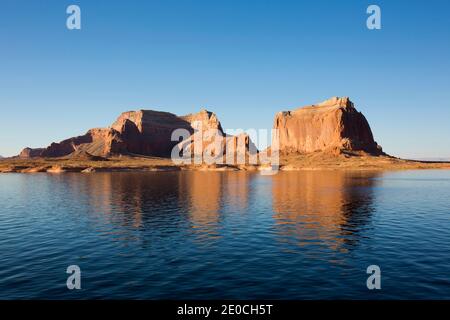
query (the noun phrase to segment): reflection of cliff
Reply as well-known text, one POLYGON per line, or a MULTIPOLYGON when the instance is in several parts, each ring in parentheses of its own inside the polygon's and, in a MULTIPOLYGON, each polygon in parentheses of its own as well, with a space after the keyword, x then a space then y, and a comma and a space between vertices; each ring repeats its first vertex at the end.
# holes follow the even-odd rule
POLYGON ((273 185, 272 189, 274 217, 280 234, 290 237, 294 236, 298 240, 297 244, 301 245, 309 241, 319 241, 335 249, 346 249, 357 243, 359 234, 366 226, 370 218, 373 201, 372 187, 376 182, 373 178, 378 174, 372 173, 349 173, 338 171, 323 172, 317 171, 297 172, 281 173, 273 177, 273 185))
POLYGON ((68 175, 64 176, 67 188, 70 188, 70 192, 77 201, 88 202, 91 216, 96 219, 100 219, 113 224, 128 227, 139 228, 155 219, 169 220, 171 213, 176 213, 178 198, 178 174, 171 172, 162 174, 149 172, 144 174, 139 172, 129 173, 120 172, 116 173, 97 173, 94 175, 68 175), (158 216, 160 211, 164 211, 165 215, 158 216))
POLYGON ((249 175, 244 172, 203 172, 194 171, 190 172, 181 172, 179 178, 179 194, 180 202, 184 204, 186 212, 188 213, 191 224, 194 229, 201 229, 207 233, 215 234, 217 226, 220 221, 220 212, 229 206, 231 210, 245 210, 248 204, 248 183, 249 175))
POLYGON ((151 172, 141 173, 137 172, 129 173, 120 172, 114 173, 97 173, 93 175, 67 175, 54 177, 65 181, 69 192, 81 207, 83 203, 88 204, 83 208, 89 208, 89 216, 93 219, 117 226, 124 227, 128 229, 143 228, 153 224, 172 226, 177 223, 189 223, 193 230, 202 234, 217 235, 222 212, 232 212, 247 211, 249 191, 248 187, 251 174, 243 172, 209 172, 189 171, 187 172, 151 172))
POLYGON ((111 200, 114 211, 124 215, 123 219, 128 222, 132 222, 134 227, 144 227, 153 223, 160 223, 160 221, 169 224, 174 220, 178 219, 178 182, 179 180, 178 173, 174 172, 161 173, 155 172, 137 173, 120 173, 110 176, 112 180, 111 185, 111 200))
POLYGON ((228 172, 224 177, 226 182, 224 186, 226 188, 224 191, 224 202, 232 207, 236 211, 242 211, 246 209, 248 205, 249 191, 249 186, 250 180, 253 176, 245 172, 228 172))
POLYGON ((217 223, 219 219, 219 214, 222 190, 222 174, 217 172, 197 172, 187 173, 188 172, 180 174, 179 185, 179 196, 188 207, 187 211, 194 228, 201 226, 213 225, 217 223))

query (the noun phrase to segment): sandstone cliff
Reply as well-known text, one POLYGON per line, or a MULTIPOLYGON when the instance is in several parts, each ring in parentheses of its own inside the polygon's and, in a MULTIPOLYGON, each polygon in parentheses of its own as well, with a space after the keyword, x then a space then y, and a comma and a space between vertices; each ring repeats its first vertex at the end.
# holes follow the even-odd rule
POLYGON ((276 115, 274 123, 274 128, 279 130, 279 146, 281 154, 300 153, 310 153, 320 151, 339 153, 346 151, 360 151, 375 155, 383 154, 381 148, 374 140, 372 132, 368 123, 364 115, 356 110, 353 104, 348 97, 341 98, 334 97, 319 104, 308 106, 291 111, 280 112, 276 115))
MULTIPOLYGON (((45 157, 64 157, 84 151, 91 155, 104 157, 116 154, 132 154, 163 157, 169 157, 173 148, 180 141, 171 141, 173 131, 177 129, 185 129, 190 136, 195 132, 203 133, 211 130, 221 137, 225 136, 220 122, 215 114, 206 110, 183 116, 178 116, 172 113, 148 110, 123 112, 109 128, 90 129, 86 134, 64 140, 58 143, 53 143, 46 148, 33 149, 25 148, 20 154, 20 158, 45 157)), ((203 149, 213 141, 212 137, 207 137, 202 148, 203 149)), ((193 144, 193 136, 186 139, 185 143, 193 144)), ((250 145, 246 139, 245 146, 250 145)))
POLYGON ((195 130, 206 131, 210 129, 217 129, 219 134, 223 135, 223 131, 220 123, 215 114, 204 109, 198 113, 184 116, 177 116, 171 113, 148 110, 140 110, 138 111, 132 111, 123 113, 113 124, 111 128, 115 130, 119 133, 126 145, 126 148, 129 153, 167 157, 171 155, 171 151, 178 141, 171 141, 171 137, 174 130, 179 129, 184 129, 193 134, 195 130))
MULTIPOLYGON (((240 154, 245 154, 246 157, 257 152, 256 148, 248 136, 244 135, 237 137, 229 136, 225 134, 220 122, 215 114, 206 110, 183 116, 178 116, 172 113, 148 110, 123 112, 109 128, 90 129, 86 134, 64 140, 58 143, 53 143, 46 148, 35 149, 25 148, 18 156, 22 158, 43 157, 66 157, 71 155, 75 157, 81 154, 104 157, 121 154, 169 157, 176 144, 183 150, 190 150, 192 155, 198 156, 198 150, 211 150, 210 154, 216 157, 228 156, 235 158, 240 154), (187 133, 183 141, 172 141, 172 133, 177 129, 184 129, 187 133), (203 139, 200 147, 195 134, 201 132, 203 139), (230 145, 234 148, 233 155, 227 149, 230 145), (216 137, 228 139, 220 140, 219 144, 215 143, 216 137), (222 147, 216 149, 217 144, 222 147)), ((323 151, 339 154, 346 151, 358 151, 376 155, 382 154, 382 150, 374 140, 370 127, 365 117, 357 111, 349 98, 339 98, 335 97, 319 104, 288 111, 278 113, 275 118, 274 128, 279 130, 279 145, 281 154, 299 153, 304 154, 323 151)))
POLYGON ((85 151, 92 155, 105 156, 116 153, 126 152, 126 147, 119 134, 115 130, 108 128, 98 128, 90 130, 84 135, 67 139, 58 143, 53 143, 41 152, 39 156, 46 157, 60 157, 69 155, 78 151, 85 151))

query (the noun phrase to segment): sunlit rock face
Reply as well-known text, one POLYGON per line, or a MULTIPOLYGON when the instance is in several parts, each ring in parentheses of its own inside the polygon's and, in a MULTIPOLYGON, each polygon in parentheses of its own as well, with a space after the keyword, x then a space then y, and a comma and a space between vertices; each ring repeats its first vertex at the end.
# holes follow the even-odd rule
POLYGON ((23 149, 18 156, 19 158, 26 159, 40 156, 41 154, 44 150, 43 148, 31 148, 27 147, 23 149))
POLYGON ((329 151, 334 153, 344 151, 363 151, 372 154, 381 154, 382 151, 375 141, 368 122, 362 113, 357 111, 353 104, 348 97, 335 97, 321 103, 296 109, 292 111, 286 111, 277 113, 274 123, 274 128, 279 130, 279 141, 280 153, 284 154, 297 153, 310 153, 320 151, 329 151))
POLYGON ((171 140, 172 132, 177 129, 183 129, 192 130, 189 122, 171 113, 148 110, 140 110, 122 113, 117 120, 113 123, 112 128, 119 133, 126 145, 127 152, 135 154, 158 156, 170 156, 171 149, 177 144, 171 140))
MULTIPOLYGON (((172 141, 172 133, 178 129, 183 129, 185 133, 183 145, 189 145, 191 151, 199 150, 202 155, 205 149, 213 146, 217 137, 222 138, 228 137, 236 151, 238 137, 228 136, 224 133, 221 123, 213 112, 202 110, 197 113, 180 116, 167 112, 148 110, 123 112, 109 128, 90 129, 86 134, 64 140, 58 143, 52 143, 49 147, 36 149, 26 148, 21 152, 20 157, 24 158, 41 157, 65 157, 80 151, 84 151, 94 156, 108 156, 122 154, 140 155, 164 157, 170 157, 173 149, 181 141, 177 140, 172 141), (194 133, 196 133, 195 138, 199 136, 201 140, 194 140, 194 133)), ((240 137, 245 152, 250 146, 254 147, 247 134, 240 137)), ((212 153, 216 152, 216 156, 225 155, 226 143, 224 138, 219 144, 221 147, 219 151, 212 150, 212 153)))
POLYGON ((125 151, 125 145, 120 136, 116 131, 110 128, 97 128, 90 130, 84 135, 67 139, 58 143, 53 143, 42 152, 40 156, 47 157, 63 157, 79 151, 84 151, 92 155, 99 156, 107 156, 114 153, 120 153, 125 151))
POLYGON ((225 135, 220 122, 214 113, 203 109, 197 113, 180 116, 171 113, 148 110, 133 111, 123 113, 111 127, 118 132, 125 143, 129 153, 166 157, 170 156, 173 149, 180 141, 178 140, 172 141, 174 131, 178 129, 184 129, 188 135, 181 146, 188 144, 192 152, 197 148, 202 152, 210 145, 214 143, 216 137, 224 137, 225 135), (195 141, 194 133, 200 138, 200 140, 195 141), (200 144, 195 148, 194 143, 200 144))
MULTIPOLYGON (((250 154, 255 154, 257 150, 248 135, 230 136, 225 134, 218 117, 212 112, 205 110, 192 114, 180 116, 167 112, 148 110, 123 112, 110 127, 92 129, 83 135, 67 139, 44 148, 37 149, 25 148, 19 156, 23 158, 42 157, 63 157, 68 156, 75 152, 84 151, 95 156, 107 156, 124 154, 166 157, 170 157, 175 146, 184 147, 189 146, 190 153, 204 155, 204 151, 225 162, 225 158, 233 159, 238 158, 238 154, 248 158, 250 154), (180 140, 173 141, 173 134, 176 129, 183 129, 187 134, 180 140), (196 139, 200 134, 201 140, 196 139)), ((279 150, 281 154, 302 153, 310 153, 320 151, 325 151, 339 154, 346 151, 359 151, 377 155, 383 152, 374 140, 372 132, 364 115, 356 110, 352 102, 347 97, 341 98, 335 97, 316 105, 308 106, 291 111, 279 112, 275 118, 274 127, 279 133, 279 150)))

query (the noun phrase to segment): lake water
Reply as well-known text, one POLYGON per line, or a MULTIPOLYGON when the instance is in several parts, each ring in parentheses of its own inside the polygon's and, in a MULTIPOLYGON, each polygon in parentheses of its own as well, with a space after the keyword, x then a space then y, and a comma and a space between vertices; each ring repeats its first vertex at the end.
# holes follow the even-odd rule
POLYGON ((262 176, 257 173, 233 172, 175 172, 68 174, 0 174, 0 299, 83 299, 87 298, 184 299, 450 299, 450 171, 414 171, 379 173, 351 173, 327 171, 282 172, 274 176, 262 176), (77 264, 81 269, 81 290, 68 290, 66 286, 66 267, 77 264), (366 267, 377 264, 381 270, 381 290, 368 290, 366 267))

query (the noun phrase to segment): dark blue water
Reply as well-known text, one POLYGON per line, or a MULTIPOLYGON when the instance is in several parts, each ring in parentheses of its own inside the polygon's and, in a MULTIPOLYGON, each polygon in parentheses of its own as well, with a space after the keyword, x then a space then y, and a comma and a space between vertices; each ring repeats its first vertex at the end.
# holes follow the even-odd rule
POLYGON ((177 299, 249 298, 304 299, 450 299, 450 171, 414 171, 390 173, 286 172, 271 177, 239 172, 187 172, 60 174, 0 174, 0 299, 82 299, 86 298, 177 299), (77 264, 81 269, 81 290, 68 290, 66 286, 66 267, 77 264), (375 264, 381 268, 381 290, 368 290, 366 268, 375 264))

